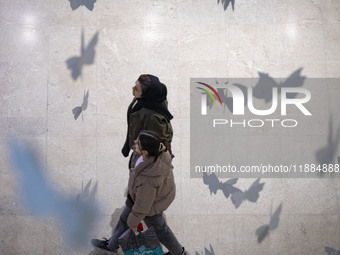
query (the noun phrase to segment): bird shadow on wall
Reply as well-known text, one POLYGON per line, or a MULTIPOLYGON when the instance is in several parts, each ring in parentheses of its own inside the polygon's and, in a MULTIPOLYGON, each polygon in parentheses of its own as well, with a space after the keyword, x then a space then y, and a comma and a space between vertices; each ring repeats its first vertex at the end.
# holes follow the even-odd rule
POLYGON ((231 179, 224 182, 221 182, 215 174, 215 173, 208 174, 203 172, 203 180, 204 184, 208 185, 211 195, 212 193, 216 194, 218 190, 221 190, 226 198, 228 199, 230 195, 233 204, 236 209, 246 200, 254 203, 258 201, 260 190, 261 192, 265 183, 260 183, 260 177, 252 184, 248 190, 243 191, 233 185, 237 184, 238 178, 231 179))
POLYGON ((70 4, 71 7, 73 11, 77 9, 81 6, 85 6, 88 10, 93 11, 94 7, 94 5, 96 2, 96 0, 69 0, 70 4))
POLYGON ((204 253, 202 250, 201 253, 200 253, 196 251, 195 250, 195 254, 193 255, 215 255, 215 253, 211 244, 210 243, 210 247, 209 251, 205 246, 204 248, 204 253))
MULTIPOLYGON (((263 100, 267 104, 273 101, 273 88, 277 89, 278 97, 281 93, 281 87, 290 88, 295 88, 302 87, 306 78, 306 77, 301 75, 302 69, 304 68, 300 68, 295 71, 283 82, 278 82, 272 77, 267 73, 258 72, 259 77, 258 81, 252 89, 252 96, 259 100, 263 100)), ((224 84, 219 84, 216 80, 216 86, 221 85, 222 88, 217 88, 217 94, 220 96, 221 102, 224 106, 224 111, 226 107, 233 114, 233 96, 231 92, 227 89, 223 88, 225 84, 229 84, 227 80, 224 84)), ((233 83, 232 86, 236 87, 241 90, 244 96, 244 106, 246 106, 248 99, 248 87, 243 84, 233 83)), ((214 100, 211 96, 207 96, 207 106, 211 109, 214 104, 214 100)), ((298 93, 292 93, 290 92, 286 94, 286 98, 292 99, 297 97, 298 93)), ((209 85, 200 82, 196 82, 202 85, 209 85)))
MULTIPOLYGON (((89 90, 85 93, 85 92, 84 90, 83 101, 81 105, 76 107, 72 109, 72 112, 74 116, 74 119, 77 120, 77 119, 80 115, 82 113, 86 110, 88 106, 89 90)), ((83 115, 82 116, 82 120, 84 120, 83 115)))
POLYGON ((77 199, 79 202, 79 200, 83 201, 89 199, 93 201, 95 200, 95 198, 97 191, 98 186, 97 183, 96 183, 92 189, 92 191, 90 190, 92 183, 92 179, 90 179, 88 183, 87 183, 84 188, 83 181, 82 183, 81 192, 77 195, 77 199))
POLYGON ((80 56, 74 56, 70 58, 66 61, 67 67, 67 68, 71 70, 71 75, 73 79, 73 80, 77 80, 80 75, 81 77, 83 66, 86 65, 90 65, 94 63, 95 55, 95 47, 98 41, 98 32, 94 35, 89 43, 85 49, 84 40, 84 33, 82 29, 81 38, 81 49, 80 56))
MULTIPOLYGON (((273 94, 272 92, 273 88, 277 88, 278 90, 278 94, 281 94, 281 89, 282 87, 289 88, 295 88, 302 87, 306 78, 305 76, 301 76, 301 72, 303 68, 299 68, 294 72, 283 82, 276 82, 274 78, 273 78, 268 74, 259 72, 259 79, 258 83, 254 86, 253 91, 253 95, 255 98, 264 100, 266 103, 271 102, 273 98, 273 94)), ((287 98, 288 98, 292 99, 297 97, 297 93, 287 93, 287 98)))
POLYGON ((250 187, 248 190, 244 191, 241 190, 236 188, 235 192, 234 190, 231 196, 231 199, 236 209, 243 203, 241 202, 247 201, 251 202, 256 203, 259 197, 260 190, 261 192, 265 183, 260 183, 260 178, 258 178, 250 187))
POLYGON ((234 11, 235 0, 217 0, 218 5, 221 1, 221 3, 224 9, 225 12, 228 7, 231 2, 232 10, 234 11))
MULTIPOLYGON (((321 171, 317 171, 321 174, 319 175, 323 175, 326 174, 322 171, 324 165, 330 165, 335 163, 335 160, 337 152, 340 135, 340 125, 338 128, 337 132, 334 137, 333 130, 333 122, 331 118, 328 123, 329 128, 327 141, 327 145, 318 150, 315 154, 316 159, 318 163, 321 167, 321 171)), ((339 156, 338 159, 338 164, 339 162, 339 156)))
POLYGON ((327 254, 328 255, 340 255, 340 250, 337 250, 333 248, 329 247, 325 247, 325 251, 327 254))
POLYGON ((257 239, 258 243, 260 243, 269 235, 270 231, 272 231, 278 228, 280 217, 280 216, 282 209, 282 202, 271 217, 269 224, 266 224, 259 227, 256 231, 257 239))

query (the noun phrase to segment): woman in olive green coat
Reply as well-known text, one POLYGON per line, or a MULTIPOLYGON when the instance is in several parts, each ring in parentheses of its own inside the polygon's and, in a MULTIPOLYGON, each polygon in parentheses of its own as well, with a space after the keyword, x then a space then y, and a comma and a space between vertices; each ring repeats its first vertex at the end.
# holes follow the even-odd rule
POLYGON ((148 74, 142 74, 135 83, 133 90, 134 99, 133 99, 128 108, 127 115, 127 121, 128 127, 126 140, 121 152, 126 158, 129 154, 131 148, 132 149, 133 144, 141 130, 148 130, 155 131, 165 142, 165 144, 172 156, 171 143, 173 135, 173 130, 170 121, 173 117, 167 107, 167 89, 165 85, 159 81, 158 77, 148 74))

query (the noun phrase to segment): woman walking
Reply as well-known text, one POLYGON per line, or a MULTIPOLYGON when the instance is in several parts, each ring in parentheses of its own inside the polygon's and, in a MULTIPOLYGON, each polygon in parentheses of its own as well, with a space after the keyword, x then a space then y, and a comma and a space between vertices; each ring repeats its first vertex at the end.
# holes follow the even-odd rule
POLYGON ((164 84, 160 82, 158 77, 148 74, 142 74, 137 80, 134 87, 132 88, 134 97, 128 108, 127 115, 127 124, 128 124, 126 140, 122 150, 122 154, 127 157, 138 135, 141 130, 150 130, 154 131, 163 139, 166 146, 172 157, 171 143, 173 135, 173 130, 170 121, 173 117, 169 111, 167 105, 167 88, 164 84))
POLYGON ((129 228, 136 233, 138 224, 143 220, 148 227, 153 227, 159 240, 169 251, 167 254, 172 255, 185 255, 186 251, 179 242, 165 221, 162 214, 170 205, 174 199, 176 190, 173 172, 173 167, 171 163, 171 156, 165 145, 156 132, 144 130, 140 132, 139 136, 134 142, 134 152, 130 162, 131 166, 128 184, 128 193, 125 207, 115 228, 112 237, 108 240, 103 240, 93 239, 91 242, 94 247, 109 254, 117 254, 118 246, 118 238, 129 228))

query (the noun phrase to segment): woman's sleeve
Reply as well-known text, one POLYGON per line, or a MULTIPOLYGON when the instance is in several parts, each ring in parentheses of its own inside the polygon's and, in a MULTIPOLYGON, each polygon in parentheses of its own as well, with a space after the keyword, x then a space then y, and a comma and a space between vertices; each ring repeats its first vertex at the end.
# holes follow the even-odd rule
POLYGON ((127 223, 129 227, 137 227, 139 223, 143 220, 145 216, 147 216, 150 212, 156 197, 157 189, 157 188, 153 186, 154 185, 148 183, 144 183, 137 187, 137 192, 136 192, 134 204, 132 208, 132 212, 129 214, 128 218, 127 223))
POLYGON ((156 132, 162 137, 167 139, 171 139, 172 138, 172 134, 173 132, 170 123, 163 117, 156 115, 152 115, 149 120, 145 123, 145 128, 156 132))
POLYGON ((134 103, 135 105, 136 99, 135 97, 130 104, 127 111, 127 133, 124 145, 123 146, 121 151, 124 157, 126 157, 128 156, 130 151, 129 140, 129 117, 131 113, 134 103))

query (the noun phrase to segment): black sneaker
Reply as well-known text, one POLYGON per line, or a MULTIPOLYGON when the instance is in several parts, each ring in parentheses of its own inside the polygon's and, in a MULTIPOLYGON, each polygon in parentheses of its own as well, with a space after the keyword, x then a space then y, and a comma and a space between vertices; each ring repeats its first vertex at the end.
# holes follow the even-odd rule
POLYGON ((91 240, 91 243, 92 245, 95 249, 96 250, 102 253, 113 255, 117 255, 119 254, 115 251, 113 251, 109 250, 108 245, 109 239, 108 241, 105 237, 104 240, 94 239, 91 240))
MULTIPOLYGON (((182 251, 180 255, 186 255, 186 252, 184 247, 182 247, 182 251)), ((169 252, 164 255, 170 255, 170 252, 169 252)))

